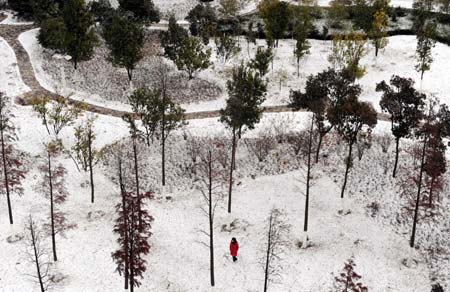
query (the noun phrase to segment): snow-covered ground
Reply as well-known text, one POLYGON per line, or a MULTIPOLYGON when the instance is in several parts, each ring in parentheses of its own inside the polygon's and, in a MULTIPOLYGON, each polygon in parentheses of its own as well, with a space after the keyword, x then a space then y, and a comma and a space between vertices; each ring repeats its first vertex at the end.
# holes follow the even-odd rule
MULTIPOLYGON (((446 76, 450 76, 450 47, 438 42, 432 52, 434 60, 430 71, 425 73, 423 82, 420 81, 420 74, 415 71, 415 54, 416 40, 414 36, 396 36, 389 38, 389 42, 386 48, 380 52, 378 58, 375 58, 373 48, 369 45, 367 56, 363 58, 362 63, 366 66, 367 74, 358 83, 362 85, 363 92, 360 99, 372 102, 376 109, 380 110, 379 101, 382 94, 375 92, 376 84, 384 80, 389 81, 394 74, 415 79, 416 87, 429 95, 435 96, 445 103, 450 104, 450 82, 443 82, 446 76)), ((270 81, 265 105, 279 105, 288 103, 290 90, 304 89, 307 76, 317 73, 329 67, 328 56, 331 51, 332 45, 331 41, 323 41, 311 40, 311 54, 306 56, 300 65, 300 77, 297 77, 295 60, 292 53, 295 42, 291 40, 281 40, 275 51, 275 59, 273 68, 267 76, 270 81), (282 83, 281 91, 279 87, 278 76, 282 71, 289 78, 282 83)), ((68 87, 61 78, 57 80, 53 79, 42 69, 43 57, 43 49, 38 43, 36 37, 38 30, 36 29, 22 34, 19 38, 30 56, 39 82, 46 88, 66 95, 71 94, 75 98, 87 100, 93 103, 119 109, 129 109, 129 106, 121 102, 108 100, 108 96, 102 96, 87 92, 79 92, 75 89, 68 87)), ((210 43, 213 53, 212 57, 213 65, 207 70, 200 72, 199 78, 218 85, 222 88, 222 93, 216 100, 186 104, 181 104, 188 112, 210 110, 215 110, 223 107, 226 97, 225 83, 228 77, 229 71, 232 67, 250 59, 247 53, 247 43, 241 38, 241 52, 238 57, 224 64, 216 58, 214 41, 210 43)), ((107 72, 98 75, 98 84, 104 84, 107 72)), ((250 49, 250 57, 252 57, 256 48, 252 43, 250 49)), ((264 40, 258 40, 257 46, 264 46, 264 40)), ((72 76, 65 74, 65 78, 75 78, 72 76)))
MULTIPOLYGON (((185 177, 169 177, 171 183, 163 194, 158 191, 155 199, 148 204, 150 214, 154 216, 151 241, 152 249, 147 258, 148 268, 138 292, 149 291, 261 291, 264 270, 259 262, 264 255, 266 219, 272 206, 284 210, 291 228, 288 239, 288 247, 282 258, 282 277, 271 287, 271 291, 331 291, 335 276, 342 270, 345 261, 353 256, 357 265, 356 270, 363 277, 362 282, 375 292, 428 292, 431 286, 428 254, 408 247, 409 226, 392 226, 400 201, 390 180, 386 184, 378 164, 381 154, 376 146, 352 169, 346 208, 352 211, 344 216, 338 213, 342 206, 339 197, 344 149, 342 145, 328 151, 329 158, 323 166, 323 173, 312 189, 310 211, 310 236, 313 246, 301 250, 295 245, 302 237, 304 198, 301 192, 301 170, 290 171, 288 166, 280 165, 280 174, 264 176, 246 150, 245 144, 241 142, 238 155, 237 170, 241 173, 234 191, 232 215, 226 212, 224 200, 219 206, 216 217, 216 288, 209 288, 208 251, 198 242, 204 239, 198 229, 207 227, 207 218, 203 217, 199 208, 202 201, 201 195, 185 177), (239 261, 233 264, 228 255, 228 243, 232 236, 237 237, 241 245, 239 261), (366 205, 376 199, 381 205, 381 217, 368 217, 366 205), (229 224, 236 219, 242 223, 233 233, 222 231, 222 225, 229 224)), ((95 168, 96 204, 89 203, 89 189, 86 183, 87 175, 77 171, 71 158, 60 158, 60 162, 68 169, 67 185, 70 195, 62 210, 67 213, 69 222, 78 224, 76 228, 67 232, 66 237, 57 236, 59 260, 52 268, 63 280, 54 288, 54 292, 105 291, 122 291, 123 279, 117 274, 110 254, 116 249, 116 237, 112 232, 115 216, 114 206, 120 201, 117 187, 110 179, 114 170, 106 165, 100 165, 95 168)), ((0 292, 36 292, 36 286, 26 274, 34 273, 34 267, 25 260, 24 239, 9 244, 10 239, 24 235, 23 222, 30 212, 42 225, 48 213, 48 202, 36 190, 36 184, 40 175, 37 166, 42 160, 42 144, 49 139, 44 126, 30 108, 13 105, 14 122, 18 128, 18 148, 28 154, 28 173, 24 183, 25 191, 22 197, 12 196, 15 225, 8 225, 6 203, 0 203, 0 292)), ((371 55, 364 59, 369 74, 360 81, 364 89, 363 99, 373 101, 377 107, 378 98, 373 91, 375 83, 388 78, 393 74, 418 78, 413 65, 415 41, 413 37, 392 37, 389 46, 376 62, 371 55)), ((280 92, 275 83, 270 86, 267 104, 284 104, 290 88, 303 88, 306 75, 326 69, 330 42, 312 41, 312 53, 301 66, 302 76, 297 80, 292 52, 292 41, 282 41, 277 51, 273 70, 286 69, 290 79, 280 92)), ((211 136, 226 136, 224 127, 215 119, 191 120, 188 126, 174 134, 170 140, 168 155, 170 171, 187 159, 183 137, 186 133, 194 139, 211 136)), ((434 52, 435 61, 422 86, 426 92, 432 91, 445 102, 450 103, 445 95, 450 89, 447 83, 450 67, 447 61, 450 54, 449 47, 438 44, 434 52)), ((2 39, 0 45, 0 90, 12 97, 28 90, 20 79, 13 51, 2 39)), ((304 128, 309 113, 285 113, 281 114, 266 114, 256 129, 243 137, 255 137, 267 128, 277 127, 294 131, 304 128)), ((129 134, 126 125, 120 118, 99 116, 95 123, 97 139, 96 146, 102 147, 121 140, 129 134)), ((38 79, 45 87, 55 90, 59 85, 48 77, 42 69, 41 49, 36 45, 34 30, 21 35, 20 39, 31 56, 38 79)), ((223 83, 226 66, 215 61, 214 68, 201 73, 199 77, 223 83)), ((223 96, 214 101, 185 106, 190 110, 218 109, 225 100, 223 96)), ((426 228, 445 225, 427 222, 419 224, 418 242, 421 247, 426 244, 426 228)), ((67 127, 60 137, 67 148, 73 145, 73 127, 67 127)), ((148 151, 147 164, 159 160, 159 147, 155 145, 148 151)), ((271 155, 271 163, 278 162, 288 151, 280 146, 271 155)), ((389 124, 380 122, 373 134, 380 134, 389 130, 389 124)), ((159 174, 152 171, 159 168, 156 163, 145 170, 156 180, 159 174)), ((433 270, 441 269, 444 276, 448 276, 445 266, 432 266, 433 270)), ((447 209, 440 221, 446 223, 449 214, 447 209)), ((246 47, 243 43, 242 56, 246 55, 246 47)))

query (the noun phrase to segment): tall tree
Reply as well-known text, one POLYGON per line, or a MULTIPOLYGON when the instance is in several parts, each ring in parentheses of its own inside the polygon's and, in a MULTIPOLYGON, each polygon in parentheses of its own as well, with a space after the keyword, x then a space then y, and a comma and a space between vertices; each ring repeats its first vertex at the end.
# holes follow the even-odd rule
MULTIPOLYGON (((205 243, 209 250, 210 254, 210 280, 211 286, 215 286, 214 252, 214 221, 216 208, 222 197, 222 190, 226 177, 223 172, 223 169, 217 159, 217 152, 213 149, 210 148, 206 151, 200 151, 200 159, 196 166, 198 179, 198 187, 202 194, 204 200, 204 204, 201 208, 202 212, 208 219, 208 227, 207 231, 201 231, 208 237, 208 243, 205 243)), ((212 148, 212 143, 209 143, 212 148)))
POLYGON ((223 62, 224 63, 236 56, 241 50, 238 40, 235 39, 231 36, 225 33, 220 36, 215 38, 216 50, 216 52, 217 56, 221 58, 223 62))
POLYGON ((186 18, 190 24, 189 28, 192 35, 200 37, 204 45, 208 45, 209 39, 215 35, 217 30, 217 17, 214 10, 209 3, 204 4, 199 4, 194 7, 188 14, 186 18))
POLYGON ((67 200, 68 192, 65 186, 65 181, 66 169, 60 164, 56 164, 56 160, 61 152, 61 144, 57 141, 53 141, 45 144, 45 159, 39 167, 42 176, 38 186, 39 189, 49 201, 50 205, 49 219, 50 223, 46 225, 51 236, 53 257, 53 261, 57 261, 56 235, 65 233, 63 232, 76 226, 73 224, 69 224, 66 220, 65 214, 57 207, 61 206, 67 200))
POLYGON ((384 81, 377 84, 376 89, 377 92, 383 92, 383 93, 380 103, 382 110, 390 114, 391 126, 391 130, 395 138, 396 144, 395 162, 393 172, 393 177, 395 177, 397 169, 399 156, 399 142, 401 138, 407 138, 411 137, 413 129, 418 126, 423 114, 424 103, 426 96, 415 89, 413 80, 393 75, 390 81, 390 86, 384 81))
POLYGON ((169 18, 168 29, 167 31, 163 31, 161 37, 161 45, 164 49, 164 56, 175 62, 180 51, 185 41, 188 37, 188 32, 181 26, 177 22, 175 17, 172 13, 169 18))
POLYGON ((62 16, 63 15, 66 30, 65 39, 65 50, 70 56, 75 69, 77 69, 78 62, 88 60, 94 55, 94 48, 98 41, 98 39, 93 29, 94 22, 93 17, 86 5, 85 0, 67 0, 64 5, 62 16))
POLYGON ((5 194, 6 194, 9 218, 10 224, 13 224, 13 217, 11 199, 11 194, 23 195, 22 179, 24 179, 26 172, 21 158, 21 154, 15 148, 13 143, 17 138, 15 131, 15 128, 11 120, 13 116, 9 109, 9 99, 4 94, 0 92, 0 133, 1 153, 2 157, 0 163, 2 169, 0 190, 5 194))
POLYGON ((268 72, 270 63, 273 61, 274 57, 272 49, 269 47, 265 49, 263 47, 259 46, 255 54, 254 58, 250 60, 249 65, 250 68, 258 71, 261 77, 265 76, 268 72))
POLYGON ((195 37, 189 37, 184 39, 183 43, 179 50, 176 58, 175 63, 178 69, 185 71, 188 75, 189 80, 193 79, 195 73, 201 70, 207 69, 211 64, 210 60, 211 52, 211 48, 205 48, 199 39, 195 37))
POLYGON ((416 61, 415 67, 416 71, 421 73, 421 80, 423 80, 424 72, 431 70, 431 65, 433 61, 432 50, 434 47, 436 42, 434 38, 436 34, 436 28, 437 26, 435 22, 428 22, 424 25, 423 29, 418 32, 417 33, 416 61))
POLYGON ((348 154, 345 160, 346 164, 344 180, 341 191, 341 198, 344 198, 344 193, 346 188, 349 170, 352 166, 353 154, 353 146, 358 140, 358 135, 361 130, 369 131, 377 124, 377 114, 371 104, 358 101, 357 94, 356 96, 352 96, 336 104, 328 109, 328 115, 331 122, 335 126, 338 133, 348 145, 348 154))
MULTIPOLYGON (((161 140, 161 145, 162 149, 161 153, 162 157, 162 184, 165 185, 165 151, 166 141, 171 132, 182 127, 184 124, 184 111, 180 106, 173 102, 168 94, 167 90, 168 82, 167 77, 164 72, 159 72, 159 89, 154 89, 142 88, 135 90, 133 94, 129 97, 129 101, 134 111, 140 118, 145 131, 142 131, 136 128, 136 135, 144 136, 148 146, 150 146, 150 143, 155 137, 161 140)), ((129 122, 132 120, 128 119, 126 120, 129 122)), ((167 70, 163 68, 160 70, 167 70)))
POLYGON ((25 228, 29 235, 28 240, 26 247, 26 252, 28 257, 28 261, 35 266, 36 270, 36 274, 31 276, 34 282, 38 283, 40 288, 40 292, 48 291, 51 287, 50 263, 48 261, 47 257, 48 255, 46 250, 42 244, 42 235, 38 227, 30 214, 25 228))
POLYGON ((266 234, 266 241, 267 241, 265 254, 263 262, 264 264, 264 287, 263 291, 267 292, 269 287, 270 282, 274 282, 275 278, 280 276, 281 266, 281 257, 287 245, 286 239, 288 234, 290 230, 290 226, 285 223, 284 214, 280 210, 276 209, 272 209, 268 219, 268 230, 266 234))
POLYGON ((75 128, 75 144, 72 148, 72 154, 71 155, 75 162, 79 171, 81 165, 82 170, 89 173, 90 178, 91 198, 91 203, 94 203, 95 192, 94 187, 94 179, 93 170, 94 166, 98 163, 103 153, 95 148, 94 144, 96 137, 94 130, 94 125, 95 117, 90 117, 81 124, 75 128))
POLYGON ((117 265, 116 271, 121 275, 125 274, 125 289, 129 288, 131 292, 133 292, 135 287, 139 287, 141 283, 138 277, 143 278, 146 270, 147 261, 142 257, 148 254, 150 250, 149 239, 151 235, 151 223, 154 219, 142 205, 145 201, 153 198, 150 192, 143 193, 138 199, 133 193, 126 190, 121 171, 122 162, 119 162, 119 179, 121 194, 121 202, 116 205, 116 211, 118 215, 114 228, 114 232, 120 237, 117 240, 119 247, 116 251, 112 253, 112 257, 117 265))
POLYGON ((128 18, 128 17, 116 14, 110 23, 105 23, 103 29, 103 33, 109 52, 108 60, 115 66, 126 68, 129 81, 131 82, 133 75, 133 71, 138 63, 142 58, 144 54, 143 50, 145 39, 144 32, 144 28, 142 24, 133 20, 128 18))
POLYGON ((254 72, 242 64, 233 70, 232 79, 227 81, 227 85, 228 97, 225 108, 220 110, 220 121, 226 125, 231 130, 232 136, 231 162, 230 169, 228 199, 228 212, 231 213, 231 200, 233 180, 233 172, 235 165, 235 158, 237 143, 237 136, 244 128, 253 129, 260 120, 262 112, 261 104, 263 103, 265 94, 267 89, 266 83, 262 80, 259 74, 254 72))
POLYGON ((259 3, 258 8, 258 12, 259 16, 263 19, 266 37, 270 39, 275 40, 275 46, 278 46, 278 40, 282 38, 288 29, 289 23, 291 16, 291 12, 290 5, 288 2, 276 0, 264 0, 259 3))
POLYGON ((155 6, 152 0, 119 0, 120 9, 131 12, 136 20, 141 21, 147 24, 160 22, 160 12, 155 6))
POLYGON ((377 57, 380 49, 386 48, 388 41, 387 37, 388 35, 387 31, 389 26, 389 20, 387 12, 383 9, 379 9, 374 15, 374 18, 371 29, 368 33, 372 43, 375 48, 375 57, 377 57))
POLYGON ((332 51, 328 58, 328 59, 335 69, 339 70, 343 70, 347 71, 349 75, 355 79, 361 78, 365 73, 365 67, 360 64, 361 59, 367 54, 366 45, 367 41, 364 35, 360 33, 352 31, 353 32, 337 35, 333 39, 333 46, 332 51))
POLYGON ((293 33, 294 39, 296 40, 296 44, 294 50, 294 56, 296 57, 297 69, 297 75, 299 78, 300 72, 300 60, 308 54, 309 54, 310 44, 307 38, 310 32, 314 27, 312 23, 312 19, 311 15, 312 11, 312 7, 309 5, 304 6, 299 6, 295 8, 294 7, 295 19, 293 33))

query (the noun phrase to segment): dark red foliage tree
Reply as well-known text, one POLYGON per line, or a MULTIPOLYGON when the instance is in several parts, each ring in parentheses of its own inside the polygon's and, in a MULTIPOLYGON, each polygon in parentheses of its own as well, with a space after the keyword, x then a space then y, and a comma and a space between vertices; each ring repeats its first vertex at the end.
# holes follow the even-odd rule
POLYGON ((136 277, 142 278, 145 271, 147 262, 142 256, 149 254, 150 248, 148 241, 152 234, 150 231, 153 218, 142 205, 144 201, 153 198, 152 193, 148 192, 141 194, 139 199, 134 192, 127 192, 124 181, 121 158, 119 158, 119 182, 122 201, 115 207, 118 214, 114 228, 114 232, 119 235, 118 241, 119 249, 112 253, 112 257, 117 265, 116 271, 125 277, 125 290, 129 287, 131 292, 133 292, 135 287, 139 287, 141 283, 136 277))
POLYGON ((8 106, 9 100, 4 94, 0 92, 0 128, 1 158, 0 163, 2 170, 0 178, 1 180, 0 191, 6 194, 10 224, 13 224, 13 216, 10 195, 14 193, 19 195, 23 194, 22 181, 26 172, 22 163, 21 153, 15 149, 13 143, 17 138, 14 126, 11 121, 12 115, 9 110, 8 106))
POLYGON ((76 224, 69 224, 64 213, 59 208, 66 200, 69 193, 68 192, 65 186, 65 180, 66 170, 61 164, 57 164, 56 161, 61 152, 61 147, 60 143, 56 141, 52 141, 45 145, 45 159, 39 167, 42 177, 38 187, 40 192, 50 201, 50 210, 49 219, 50 223, 46 225, 51 236, 52 244, 53 260, 57 262, 56 241, 56 234, 60 234, 63 235, 66 230, 74 228, 76 224))
POLYGON ((367 292, 368 288, 359 281, 362 277, 354 271, 356 265, 353 259, 349 259, 345 264, 343 270, 339 276, 335 277, 337 291, 342 292, 367 292))

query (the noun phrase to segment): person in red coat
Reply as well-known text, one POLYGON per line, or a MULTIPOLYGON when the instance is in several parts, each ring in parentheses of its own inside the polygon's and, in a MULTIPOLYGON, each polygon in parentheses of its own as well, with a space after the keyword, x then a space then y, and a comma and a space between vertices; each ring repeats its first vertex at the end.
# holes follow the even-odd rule
POLYGON ((230 243, 230 253, 232 257, 234 262, 237 261, 237 257, 238 253, 239 245, 236 239, 236 238, 233 237, 230 243))

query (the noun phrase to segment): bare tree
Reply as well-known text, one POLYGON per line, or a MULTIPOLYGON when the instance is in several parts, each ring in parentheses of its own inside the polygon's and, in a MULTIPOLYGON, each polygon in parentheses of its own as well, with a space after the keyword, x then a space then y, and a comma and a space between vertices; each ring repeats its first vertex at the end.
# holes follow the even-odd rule
POLYGON ((287 237, 290 230, 290 225, 287 225, 284 221, 284 214, 277 209, 272 209, 269 216, 268 221, 268 230, 266 236, 267 243, 263 263, 264 261, 264 292, 268 292, 269 283, 273 283, 280 274, 282 269, 281 262, 281 257, 284 251, 288 244, 287 237))
POLYGON ((258 132, 258 137, 254 138, 243 139, 245 144, 250 153, 251 153, 257 158, 259 162, 263 162, 270 153, 271 151, 275 149, 277 145, 275 140, 269 131, 265 130, 258 132))
POLYGON ((224 170, 218 162, 215 156, 214 149, 209 148, 207 151, 203 151, 200 155, 200 160, 198 164, 198 187, 202 194, 205 204, 201 208, 203 214, 208 218, 209 226, 208 231, 200 230, 209 239, 209 243, 202 243, 209 248, 210 254, 210 278, 211 286, 215 285, 214 254, 214 221, 215 211, 224 194, 223 191, 226 180, 226 174, 224 170))
POLYGON ((48 259, 49 255, 47 251, 42 244, 42 236, 40 231, 35 222, 30 214, 25 228, 29 234, 28 242, 27 240, 26 245, 26 251, 27 257, 29 262, 36 267, 36 274, 28 274, 33 280, 33 282, 38 283, 40 288, 40 292, 44 292, 49 290, 51 286, 50 275, 50 264, 48 259))

